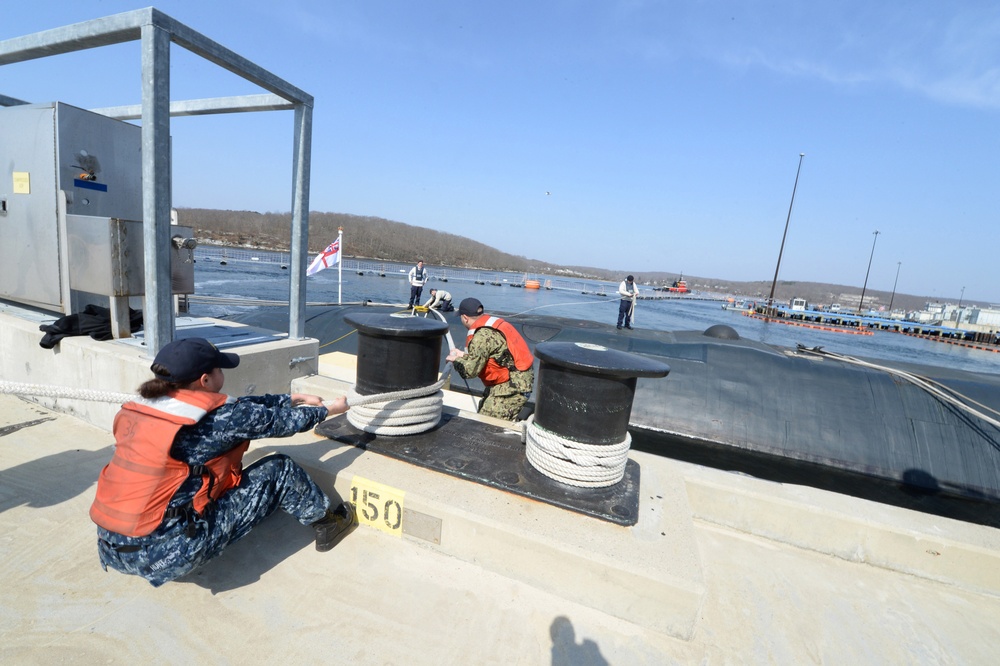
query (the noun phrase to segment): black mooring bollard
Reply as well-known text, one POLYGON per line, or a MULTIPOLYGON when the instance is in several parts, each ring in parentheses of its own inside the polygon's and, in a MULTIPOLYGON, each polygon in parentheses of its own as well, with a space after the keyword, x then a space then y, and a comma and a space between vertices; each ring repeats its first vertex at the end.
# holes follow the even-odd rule
POLYGON ((345 321, 357 328, 359 334, 357 360, 356 390, 359 395, 371 395, 429 386, 437 382, 441 358, 442 339, 449 328, 447 323, 439 320, 408 316, 400 317, 376 313, 361 313, 344 316, 345 321))
POLYGON ((537 395, 534 420, 537 425, 566 439, 584 444, 603 445, 618 444, 625 439, 638 377, 665 377, 671 368, 665 363, 637 355, 586 343, 558 342, 547 342, 536 345, 535 354, 540 360, 537 395))

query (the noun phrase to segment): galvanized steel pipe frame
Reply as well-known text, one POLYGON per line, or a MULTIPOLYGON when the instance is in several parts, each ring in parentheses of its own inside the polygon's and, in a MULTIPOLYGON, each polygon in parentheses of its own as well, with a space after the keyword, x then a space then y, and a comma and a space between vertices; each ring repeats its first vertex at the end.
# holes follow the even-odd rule
MULTIPOLYGON (((175 334, 170 282, 170 215, 172 190, 169 145, 171 115, 192 115, 246 111, 294 109, 294 136, 292 182, 291 258, 289 338, 305 338, 305 271, 308 248, 308 223, 313 97, 300 89, 156 9, 150 7, 6 40, 0 42, 0 65, 4 65, 123 42, 141 40, 142 106, 97 110, 114 118, 142 118, 143 202, 145 270, 145 333, 148 356, 154 356, 175 334), (169 51, 172 42, 273 93, 265 95, 170 102, 169 51)), ((24 102, 0 94, 0 104, 7 106, 24 102)))

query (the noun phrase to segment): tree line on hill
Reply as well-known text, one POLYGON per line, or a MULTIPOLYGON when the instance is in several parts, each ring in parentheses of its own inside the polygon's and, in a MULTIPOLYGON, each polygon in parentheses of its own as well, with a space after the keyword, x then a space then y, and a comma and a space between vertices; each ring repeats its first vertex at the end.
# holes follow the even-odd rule
MULTIPOLYGON (((333 213, 311 212, 309 218, 309 253, 319 252, 337 237, 339 228, 343 228, 345 256, 397 262, 414 262, 420 257, 428 264, 501 271, 554 273, 561 267, 543 262, 505 253, 482 243, 464 237, 376 217, 333 213)), ((178 210, 178 217, 181 224, 193 227, 207 239, 234 245, 283 250, 290 248, 290 214, 184 208, 178 210)))
MULTIPOLYGON (((309 212, 309 253, 317 253, 338 237, 338 228, 344 228, 344 256, 376 260, 409 263, 421 258, 429 265, 602 280, 615 282, 622 280, 626 272, 592 267, 559 265, 507 253, 469 238, 372 216, 363 216, 340 213, 309 212)), ((200 239, 233 246, 287 251, 290 246, 290 214, 192 208, 178 208, 178 223, 194 228, 200 239)), ((812 304, 830 304, 859 297, 862 290, 850 286, 782 280, 775 287, 775 302, 787 302, 794 297, 804 298, 812 304)), ((683 276, 690 289, 742 295, 755 300, 766 300, 771 290, 771 281, 740 282, 695 276, 683 276)), ((893 307, 910 310, 921 309, 930 298, 872 290, 866 290, 865 304, 888 306, 891 300, 893 307)), ((656 287, 669 286, 682 275, 670 272, 640 272, 628 269, 640 284, 656 287)))

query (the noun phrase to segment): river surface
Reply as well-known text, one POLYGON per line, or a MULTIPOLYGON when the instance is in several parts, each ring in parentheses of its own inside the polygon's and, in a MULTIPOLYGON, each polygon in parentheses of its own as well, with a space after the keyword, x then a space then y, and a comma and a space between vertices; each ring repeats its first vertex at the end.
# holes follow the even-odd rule
MULTIPOLYGON (((1000 375, 1000 353, 979 350, 877 330, 871 335, 846 334, 765 322, 722 307, 722 301, 696 300, 687 296, 662 300, 640 300, 636 305, 635 327, 662 330, 704 330, 717 323, 731 326, 744 338, 785 347, 803 345, 854 356, 911 362, 1000 375)), ((477 297, 489 312, 546 314, 615 324, 618 310, 617 284, 569 278, 554 278, 552 290, 533 290, 511 287, 524 276, 486 272, 481 273, 487 284, 475 284, 480 275, 475 271, 429 267, 432 280, 424 289, 423 300, 429 299, 428 288, 443 288, 453 295, 455 306, 465 297, 477 297), (434 278, 447 275, 447 284, 434 278), (495 278, 503 286, 490 285, 495 278)), ((196 253, 196 296, 232 299, 288 300, 290 275, 280 260, 259 252, 259 261, 229 261, 223 266, 214 255, 196 253)), ((338 272, 342 275, 340 302, 408 303, 409 286, 402 271, 410 267, 386 262, 378 269, 352 270, 331 268, 307 278, 307 302, 338 303, 338 272)), ((229 302, 192 302, 190 315, 220 317, 244 312, 259 305, 241 305, 229 302)))

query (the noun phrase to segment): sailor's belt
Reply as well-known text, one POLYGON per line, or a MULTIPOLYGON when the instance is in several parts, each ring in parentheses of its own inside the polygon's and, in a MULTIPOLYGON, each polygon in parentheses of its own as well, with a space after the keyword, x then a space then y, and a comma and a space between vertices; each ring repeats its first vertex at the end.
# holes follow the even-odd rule
POLYGON ((127 553, 138 552, 142 547, 138 545, 122 544, 123 545, 114 544, 99 537, 99 541, 109 548, 119 553, 127 553))

